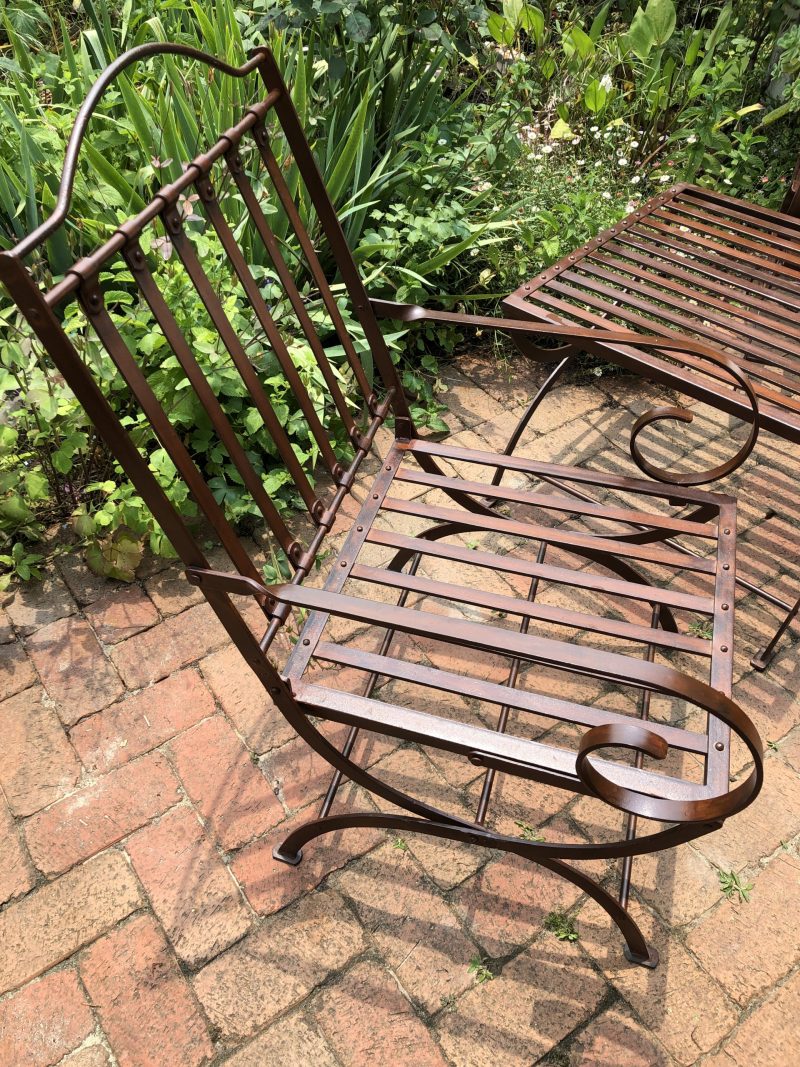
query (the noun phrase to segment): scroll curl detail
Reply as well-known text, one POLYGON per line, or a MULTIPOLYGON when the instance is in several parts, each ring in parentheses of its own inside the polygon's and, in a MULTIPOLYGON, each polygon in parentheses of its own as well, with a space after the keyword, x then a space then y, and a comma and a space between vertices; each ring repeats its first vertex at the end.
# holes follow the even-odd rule
POLYGON ((703 357, 726 370, 745 393, 750 405, 752 416, 748 437, 736 454, 726 461, 708 470, 684 473, 666 470, 651 462, 642 454, 638 441, 640 434, 650 426, 663 421, 676 421, 688 424, 694 420, 693 413, 684 408, 675 406, 660 406, 643 413, 636 421, 632 429, 629 446, 631 455, 638 468, 645 474, 654 479, 665 483, 686 487, 700 486, 724 478, 737 469, 749 456, 757 442, 759 431, 759 411, 757 397, 747 376, 737 364, 723 356, 711 352, 703 346, 703 357))
POLYGON ((610 805, 631 814, 645 818, 678 823, 695 823, 724 820, 750 804, 759 793, 763 778, 763 752, 758 734, 750 719, 733 701, 702 683, 693 682, 695 700, 699 690, 705 690, 711 699, 698 700, 699 705, 726 724, 746 745, 753 759, 753 767, 747 778, 732 790, 702 798, 650 794, 614 780, 591 756, 603 750, 623 748, 636 751, 660 760, 668 756, 669 746, 663 737, 642 723, 606 724, 592 728, 583 736, 576 759, 576 773, 591 793, 610 805))

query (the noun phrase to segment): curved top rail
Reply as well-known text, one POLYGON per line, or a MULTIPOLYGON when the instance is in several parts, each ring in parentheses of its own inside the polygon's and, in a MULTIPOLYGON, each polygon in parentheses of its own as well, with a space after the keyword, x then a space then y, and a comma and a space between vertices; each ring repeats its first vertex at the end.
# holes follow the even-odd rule
POLYGON ((256 49, 248 60, 238 68, 214 56, 188 45, 165 42, 151 42, 124 52, 103 71, 93 85, 81 106, 70 134, 64 159, 64 168, 54 209, 48 218, 10 250, 9 255, 22 259, 46 240, 64 222, 71 203, 75 177, 80 152, 90 120, 106 89, 125 69, 141 60, 156 55, 180 55, 197 60, 234 78, 243 78, 255 70, 268 50, 265 45, 256 49))

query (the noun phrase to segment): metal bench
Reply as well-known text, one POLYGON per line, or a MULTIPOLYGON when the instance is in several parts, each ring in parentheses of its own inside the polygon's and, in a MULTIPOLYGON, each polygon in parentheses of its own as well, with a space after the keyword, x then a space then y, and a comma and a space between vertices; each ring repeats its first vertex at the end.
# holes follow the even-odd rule
MULTIPOLYGON (((144 45, 120 57, 97 82, 75 122, 56 211, 38 230, 0 258, 0 279, 147 504, 244 658, 296 732, 332 766, 333 778, 320 812, 290 833, 274 855, 294 865, 311 839, 331 831, 375 827, 488 846, 520 855, 570 880, 596 900, 622 931, 630 961, 654 967, 658 958, 627 911, 632 858, 710 833, 753 801, 762 783, 762 751, 755 728, 731 698, 736 530, 734 501, 696 487, 662 484, 437 442, 418 434, 376 316, 449 318, 447 314, 369 300, 276 63, 264 48, 238 69, 182 45, 144 45), (93 111, 110 82, 133 63, 166 53, 198 60, 233 78, 261 77, 266 93, 133 217, 53 283, 41 264, 44 244, 67 216, 80 147, 93 111), (265 582, 254 545, 239 536, 147 378, 159 364, 129 349, 112 314, 121 283, 148 307, 220 442, 263 516, 270 545, 288 561, 292 579, 278 585, 265 582), (285 465, 304 511, 291 515, 266 492, 251 443, 237 436, 159 284, 166 265, 149 242, 166 234, 185 277, 268 431, 275 453, 263 461, 285 465), (626 827, 618 841, 537 841, 492 827, 492 791, 505 775, 597 799, 625 813, 626 827), (483 773, 473 817, 438 807, 358 759, 358 735, 366 732, 454 755, 483 773), (62 309, 77 299, 85 315, 85 330, 98 339, 129 389, 130 411, 143 411, 153 437, 129 434, 63 325, 62 309), (225 214, 231 203, 215 191, 228 188, 260 241, 294 315, 277 323, 225 214), (156 446, 165 450, 231 563, 227 570, 210 567, 202 534, 170 504, 147 460, 156 446), (265 384, 264 363, 268 355, 290 386, 320 459, 314 481, 300 465, 265 384), (286 343, 294 337, 306 341, 326 390, 328 415, 338 420, 350 444, 348 456, 336 451, 286 343), (223 295, 212 285, 194 243, 199 230, 220 243, 230 266, 223 295), (620 893, 614 895, 569 861, 623 858, 620 893), (347 778, 395 810, 336 810, 337 792, 347 778), (345 358, 335 372, 310 310, 325 309, 345 358), (314 201, 314 237, 301 218, 285 175, 291 167, 314 201), (343 319, 344 304, 350 306, 369 346, 374 382, 343 319), (245 347, 230 318, 234 295, 237 320, 247 315, 258 343, 245 347), (746 771, 734 787, 729 778, 732 745, 744 745, 746 771), (202 222, 188 226, 178 204, 194 189, 202 222), (324 732, 326 721, 350 727, 344 747, 335 747, 324 732), (286 213, 291 237, 279 243, 270 225, 276 209, 286 213), (109 287, 107 269, 122 260, 130 274, 109 287), (385 454, 376 460, 375 439, 394 426, 385 454), (366 490, 361 506, 348 502, 358 481, 366 490), (287 634, 294 637, 289 656, 278 659, 287 634)), ((648 353, 661 338, 461 316, 457 321, 524 334, 531 346, 543 335, 588 348, 619 341, 648 353)), ((752 429, 740 460, 755 442, 759 416, 750 387, 735 365, 698 342, 686 348, 741 385, 752 429)))
MULTIPOLYGON (((676 184, 524 284, 503 301, 507 314, 541 322, 591 326, 605 331, 620 326, 664 335, 670 344, 645 352, 617 342, 604 345, 604 357, 650 379, 747 420, 747 403, 730 389, 730 379, 683 347, 688 339, 700 339, 733 356, 752 383, 758 402, 762 427, 789 442, 800 443, 800 329, 797 322, 800 300, 800 197, 799 168, 779 213, 693 184, 676 184)), ((738 583, 779 609, 781 619, 772 636, 751 660, 755 669, 766 669, 780 640, 800 610, 800 597, 791 603, 739 577, 738 583)), ((675 409, 670 417, 690 420, 692 415, 675 409)), ((648 472, 634 444, 634 459, 648 472)), ((715 477, 731 473, 724 465, 715 477)), ((541 360, 544 354, 528 352, 541 360)))

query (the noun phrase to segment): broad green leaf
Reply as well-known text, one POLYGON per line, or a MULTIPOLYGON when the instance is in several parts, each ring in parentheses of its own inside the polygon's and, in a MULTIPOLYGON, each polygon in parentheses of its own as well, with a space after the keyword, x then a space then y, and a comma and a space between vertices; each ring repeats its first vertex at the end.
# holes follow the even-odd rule
POLYGON ((29 500, 35 501, 39 501, 47 499, 49 495, 49 484, 45 475, 40 471, 30 471, 25 476, 25 489, 29 500))
POLYGON ((608 96, 608 92, 596 77, 590 82, 585 91, 584 96, 584 102, 589 111, 596 114, 601 111, 605 106, 608 96))
POLYGON ((498 44, 510 46, 514 43, 515 34, 513 24, 500 13, 495 12, 491 14, 487 20, 487 28, 492 37, 498 44))
POLYGON ((566 121, 561 118, 559 118, 550 130, 550 139, 552 140, 572 138, 574 135, 573 131, 566 121))
POLYGON ((525 5, 523 0, 503 0, 502 8, 504 17, 515 27, 519 25, 522 11, 525 5))
POLYGON ((708 38, 706 45, 706 54, 712 53, 725 33, 732 16, 732 4, 726 4, 721 11, 715 24, 708 38))
POLYGON ((676 20, 676 9, 673 0, 648 0, 646 12, 652 31, 655 46, 663 46, 670 39, 675 30, 676 20))
POLYGON ((612 6, 613 0, 608 0, 598 13, 593 20, 589 31, 589 35, 594 43, 596 44, 602 33, 606 23, 610 10, 612 6))
POLYGON ((573 45, 577 53, 582 60, 586 60, 593 55, 595 47, 592 38, 582 29, 578 26, 573 26, 570 30, 567 36, 573 45))
POLYGON ((627 44, 637 57, 643 60, 647 59, 655 43, 655 36, 651 21, 643 9, 638 7, 625 38, 627 44))
POLYGON ((537 46, 544 40, 545 21, 544 16, 541 10, 537 7, 527 3, 523 5, 519 20, 519 24, 530 36, 537 46))
POLYGON ((345 30, 349 38, 357 43, 363 43, 369 40, 372 35, 372 25, 367 15, 359 11, 354 11, 346 17, 344 22, 345 30))

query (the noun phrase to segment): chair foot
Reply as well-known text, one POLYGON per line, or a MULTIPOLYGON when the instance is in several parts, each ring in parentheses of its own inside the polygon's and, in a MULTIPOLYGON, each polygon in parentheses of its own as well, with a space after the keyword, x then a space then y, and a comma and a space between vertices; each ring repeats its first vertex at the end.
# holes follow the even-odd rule
POLYGON ((646 956, 633 952, 626 943, 623 948, 624 955, 629 962, 650 969, 655 969, 659 963, 659 955, 657 950, 653 947, 648 945, 646 956))
POLYGON ((754 669, 762 671, 768 667, 775 655, 778 644, 784 634, 800 611, 800 597, 788 611, 775 632, 769 643, 752 657, 751 664, 754 669))
POLYGON ((272 854, 274 859, 292 866, 296 866, 301 862, 303 855, 302 848, 293 853, 283 851, 283 846, 276 846, 273 850, 272 854))

